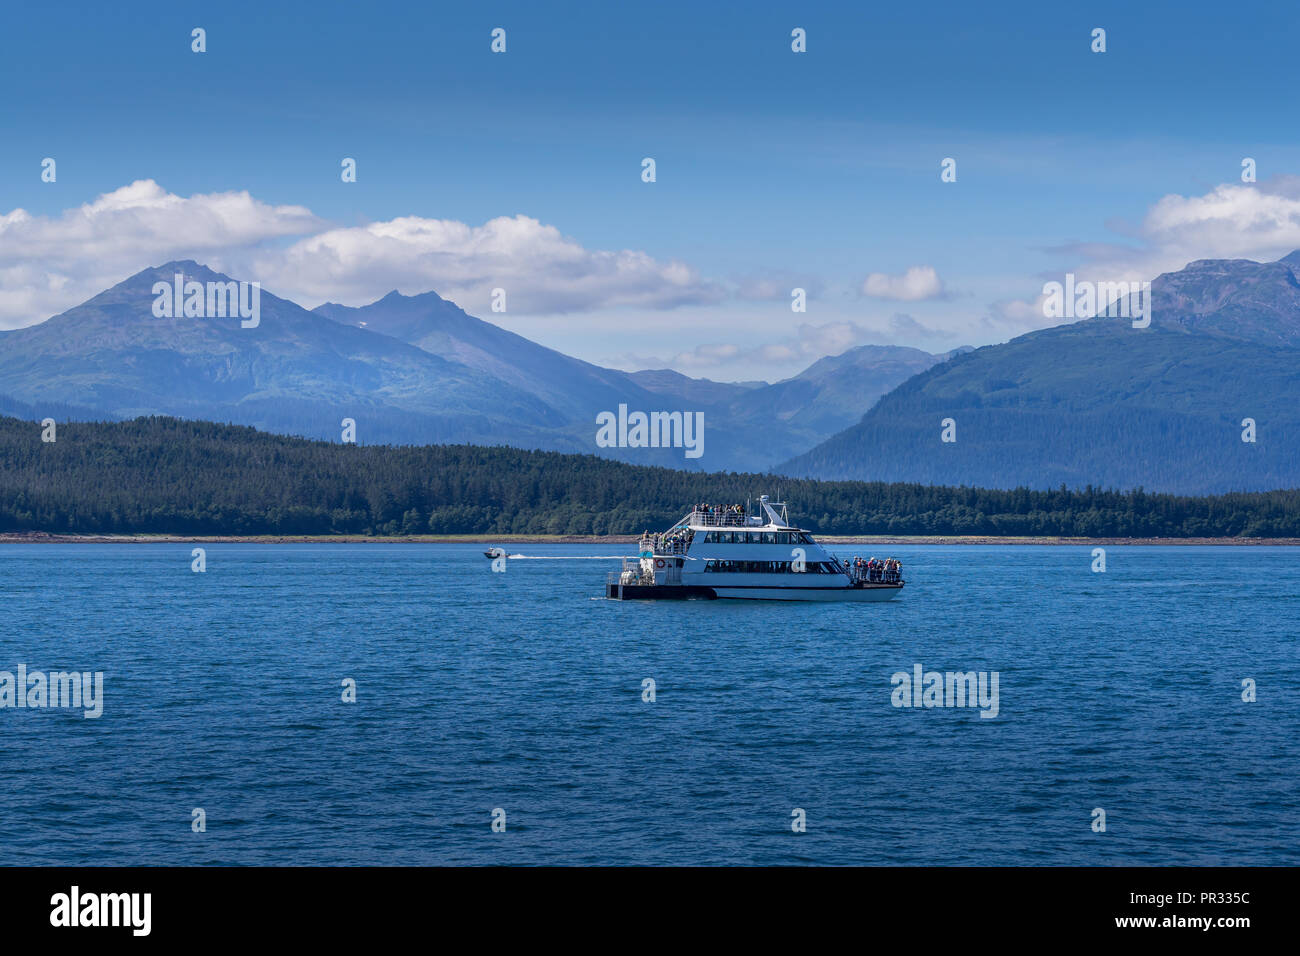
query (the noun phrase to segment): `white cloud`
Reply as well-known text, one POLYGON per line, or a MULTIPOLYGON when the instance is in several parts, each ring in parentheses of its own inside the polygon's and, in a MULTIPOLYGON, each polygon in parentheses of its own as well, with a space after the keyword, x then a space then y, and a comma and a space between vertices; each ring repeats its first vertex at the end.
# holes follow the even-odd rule
POLYGON ((135 261, 180 249, 201 253, 223 250, 260 242, 270 238, 296 235, 320 226, 320 221, 302 206, 272 206, 254 199, 246 192, 199 194, 186 198, 168 193, 150 179, 127 185, 54 218, 35 217, 20 208, 0 217, 0 263, 48 260, 60 263, 81 263, 88 259, 129 258, 135 261))
POLYGON ((34 216, 19 208, 0 217, 0 328, 27 325, 71 307, 144 268, 178 258, 209 259, 235 249, 320 228, 321 222, 301 206, 272 206, 255 199, 246 192, 199 194, 186 198, 170 194, 152 180, 140 180, 54 217, 34 216))
POLYGON ((947 294, 937 272, 932 266, 922 265, 908 268, 905 273, 896 276, 883 273, 871 273, 864 281, 861 287, 861 292, 864 296, 901 301, 917 301, 941 298, 947 294))
POLYGON ((782 302, 799 285, 815 300, 820 286, 814 276, 766 270, 731 279, 726 290, 681 261, 657 259, 639 250, 589 250, 554 227, 525 216, 499 217, 478 225, 409 216, 350 228, 328 224, 300 205, 270 205, 244 191, 176 196, 151 180, 135 182, 57 215, 39 216, 20 209, 0 214, 0 328, 28 325, 79 303, 141 269, 173 259, 193 258, 308 306, 329 300, 361 305, 395 288, 407 293, 435 290, 488 319, 491 289, 507 289, 508 317, 589 313, 585 318, 556 320, 591 331, 569 350, 579 353, 623 317, 619 309, 657 310, 696 305, 678 312, 679 332, 670 337, 642 322, 643 345, 620 341, 618 347, 657 351, 662 340, 681 344, 673 356, 621 356, 622 365, 718 370, 801 365, 867 342, 900 342, 927 347, 998 341, 1060 322, 1043 316, 1039 291, 1045 278, 1059 279, 1065 270, 1092 281, 1146 280, 1200 258, 1274 259, 1300 247, 1300 177, 1281 177, 1254 185, 1225 183, 1197 196, 1167 195, 1152 203, 1137 223, 1110 225, 1117 241, 1060 245, 1061 274, 979 277, 982 298, 991 303, 983 312, 941 305, 952 297, 934 266, 915 265, 898 275, 874 272, 861 283, 860 294, 904 303, 938 299, 940 304, 916 307, 919 316, 868 317, 836 308, 852 291, 836 286, 837 297, 825 296, 824 324, 754 326, 753 313, 707 308, 728 299, 782 302))
POLYGON ((405 217, 360 227, 332 229, 299 241, 285 250, 270 250, 258 257, 255 270, 266 286, 311 306, 328 299, 355 305, 369 302, 395 288, 408 294, 434 290, 478 315, 488 312, 493 288, 504 288, 509 313, 560 313, 626 306, 660 309, 718 301, 722 290, 680 261, 661 262, 640 251, 591 251, 534 218, 519 215, 492 219, 477 228, 457 221, 405 217))
POLYGON ((1142 224, 1141 236, 1158 251, 1167 265, 1176 268, 1191 260, 1207 258, 1249 258, 1263 261, 1276 259, 1300 247, 1300 197, 1295 196, 1292 181, 1283 180, 1257 186, 1241 184, 1221 184, 1206 195, 1194 197, 1166 195, 1149 210, 1142 224))
POLYGON ((797 274, 785 271, 769 271, 762 273, 745 275, 735 280, 735 298, 747 301, 791 301, 794 288, 802 288, 807 298, 817 298, 823 290, 823 284, 819 277, 806 274, 797 274))
MULTIPOLYGON (((1300 177, 1286 176, 1255 184, 1225 183, 1200 196, 1166 195, 1150 206, 1137 226, 1112 223, 1110 228, 1129 237, 1131 242, 1078 242, 1060 245, 1050 250, 1074 261, 1058 273, 1039 275, 1032 282, 1062 281, 1066 272, 1072 272, 1078 280, 1096 282, 1125 282, 1153 280, 1161 274, 1178 271, 1197 259, 1248 259, 1261 262, 1273 261, 1300 248, 1300 177)), ((1044 296, 1040 293, 1029 299, 1009 298, 992 303, 980 323, 981 338, 1003 340, 1033 330, 1062 324, 1062 320, 1043 316, 1044 296)))
POLYGON ((182 196, 170 193, 153 180, 140 180, 55 216, 35 216, 20 208, 0 215, 0 329, 28 325, 74 306, 140 270, 171 260, 192 258, 236 278, 261 281, 266 290, 309 306, 328 300, 362 305, 395 288, 408 293, 434 290, 473 311, 487 313, 492 288, 505 288, 509 313, 559 313, 625 306, 659 309, 718 301, 724 293, 683 262, 657 260, 643 252, 588 250, 556 229, 525 216, 499 217, 477 227, 454 221, 408 217, 351 228, 333 228, 302 206, 270 206, 243 191, 182 196), (277 244, 298 237, 285 248, 277 244))
POLYGON ((1276 260, 1300 247, 1300 178, 1280 177, 1254 185, 1226 183, 1201 196, 1166 195, 1152 205, 1132 233, 1134 243, 1072 243, 1055 250, 1078 257, 1077 276, 1097 281, 1124 281, 1152 279, 1161 273, 1180 270, 1188 263, 1197 259, 1240 258, 1264 262, 1276 260))
POLYGON ((805 323, 798 326, 794 335, 778 341, 754 345, 742 345, 734 343, 707 343, 666 356, 624 354, 615 361, 621 367, 636 369, 669 367, 689 372, 723 368, 742 363, 761 365, 800 362, 800 367, 825 356, 838 354, 862 344, 879 343, 881 338, 877 332, 851 321, 842 321, 816 325, 805 323))

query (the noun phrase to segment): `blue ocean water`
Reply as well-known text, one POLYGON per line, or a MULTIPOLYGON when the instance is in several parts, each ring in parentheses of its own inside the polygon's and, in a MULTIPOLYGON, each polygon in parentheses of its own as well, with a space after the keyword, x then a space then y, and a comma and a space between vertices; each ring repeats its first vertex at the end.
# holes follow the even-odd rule
POLYGON ((909 584, 897 603, 612 602, 601 598, 606 573, 629 547, 517 545, 504 573, 492 573, 479 545, 207 545, 207 572, 191 572, 190 545, 0 545, 0 669, 104 671, 104 712, 97 720, 69 710, 0 709, 0 843, 10 864, 1299 864, 1300 565, 1294 548, 1111 547, 1105 573, 1092 573, 1088 547, 897 547, 909 584), (987 720, 974 708, 894 708, 891 674, 923 669, 999 672, 999 716, 987 720), (1093 808, 1106 810, 1106 832, 1092 832, 1093 808), (493 808, 506 811, 506 832, 491 831, 493 808), (807 832, 791 832, 794 809, 806 811, 807 832), (342 702, 343 680, 356 680, 356 703, 342 702), (193 809, 204 809, 207 832, 191 831, 193 809), (1257 701, 1241 700, 1245 678, 1257 682, 1257 701), (643 679, 656 681, 656 701, 642 701, 643 679))

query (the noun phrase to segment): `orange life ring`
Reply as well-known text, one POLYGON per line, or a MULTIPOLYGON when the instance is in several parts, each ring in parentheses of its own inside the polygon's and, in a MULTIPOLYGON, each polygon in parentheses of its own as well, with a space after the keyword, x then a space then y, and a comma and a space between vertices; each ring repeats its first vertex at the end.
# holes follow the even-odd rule
POLYGON ((663 559, 656 559, 655 564, 657 568, 661 569, 665 567, 665 563, 663 559))

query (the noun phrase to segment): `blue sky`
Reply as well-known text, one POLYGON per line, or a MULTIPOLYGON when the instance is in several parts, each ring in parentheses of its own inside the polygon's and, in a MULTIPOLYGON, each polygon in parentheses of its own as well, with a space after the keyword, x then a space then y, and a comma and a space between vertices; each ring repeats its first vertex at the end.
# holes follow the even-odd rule
POLYGON ((1151 275, 1201 256, 1282 254, 1291 240, 1300 151, 1294 119, 1296 7, 1262 3, 1239 15, 1205 3, 969 4, 490 4, 484 5, 227 3, 15 6, 1 35, 0 217, 22 208, 32 218, 0 237, 0 325, 27 324, 74 303, 82 282, 117 279, 170 257, 165 235, 135 235, 130 204, 167 205, 155 193, 114 205, 112 256, 78 236, 76 209, 143 179, 173 198, 245 192, 266 208, 304 207, 316 224, 233 229, 201 237, 202 215, 148 228, 169 230, 177 252, 257 274, 267 288, 313 306, 327 297, 357 304, 396 286, 408 294, 433 287, 477 314, 574 355, 622 367, 669 364, 691 374, 723 379, 789 376, 826 352, 869 341, 931 349, 999 341, 1046 322, 1032 306, 1044 280, 1068 270, 1151 275), (400 240, 353 236, 276 255, 316 231, 363 229, 402 217, 467 224, 468 235, 437 238, 437 255, 377 250, 400 240), (868 275, 899 277, 915 267, 934 271, 936 294, 902 299, 862 294, 868 275), (554 235, 521 225, 488 255, 477 229, 497 217, 528 217, 572 243, 556 253, 554 235), (498 283, 513 294, 507 313, 490 314, 485 290, 498 283), (57 254, 23 260, 37 226, 57 254), (810 288, 808 313, 791 314, 788 289, 810 288), (1245 156, 1258 161, 1258 187, 1239 181, 1245 156), (341 157, 357 159, 357 183, 340 182, 341 157), (489 51, 491 28, 507 30, 507 53, 489 51), (957 159, 957 183, 939 181, 942 158, 957 159), (41 158, 57 159, 57 182, 40 182, 41 158), (190 30, 207 30, 207 53, 191 53, 190 30), (807 30, 807 53, 791 53, 792 28, 807 30), (656 158, 657 182, 641 182, 641 159, 656 158), (1106 29, 1107 52, 1090 51, 1093 28, 1106 29), (329 255, 365 260, 325 269, 329 255), (600 252, 643 255, 612 264, 600 252))

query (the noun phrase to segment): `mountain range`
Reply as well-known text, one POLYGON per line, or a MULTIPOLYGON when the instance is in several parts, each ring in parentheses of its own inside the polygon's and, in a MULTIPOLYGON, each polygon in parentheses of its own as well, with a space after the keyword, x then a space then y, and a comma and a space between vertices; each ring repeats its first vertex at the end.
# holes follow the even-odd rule
POLYGON ((156 414, 250 425, 268 431, 338 441, 343 418, 355 419, 358 441, 367 444, 476 444, 593 453, 637 463, 712 471, 771 472, 796 477, 890 481, 994 488, 1109 487, 1198 494, 1300 487, 1300 251, 1276 261, 1200 260, 1152 280, 1150 327, 1134 328, 1129 318, 1092 318, 1022 335, 1006 343, 936 355, 907 347, 866 345, 820 360, 785 381, 725 383, 689 377, 668 369, 625 372, 572 358, 473 316, 432 292, 407 297, 395 291, 362 308, 327 303, 311 311, 263 291, 258 327, 243 329, 237 319, 155 317, 153 286, 180 273, 198 283, 233 281, 190 260, 144 270, 76 307, 33 326, 0 333, 0 414, 61 420, 117 419, 156 414), (707 425, 703 456, 691 459, 679 448, 601 448, 596 445, 597 415, 628 411, 701 412, 707 425))
POLYGON ((33 417, 118 419, 153 414, 229 422, 294 435, 339 441, 343 418, 355 420, 358 442, 399 444, 466 443, 596 453, 641 463, 722 471, 759 471, 809 448, 853 423, 880 395, 944 357, 897 346, 864 346, 816 363, 800 375, 780 383, 723 383, 691 378, 669 370, 625 372, 577 360, 468 314, 433 292, 406 297, 395 291, 359 309, 331 303, 309 310, 262 290, 259 325, 244 329, 236 318, 156 317, 154 283, 170 284, 176 274, 202 284, 234 281, 189 259, 146 269, 74 308, 33 326, 0 333, 0 413, 33 417), (622 404, 630 411, 702 412, 706 424, 703 456, 689 459, 681 448, 601 448, 596 446, 597 414, 617 411, 622 404))
POLYGON ((1300 487, 1300 251, 1277 261, 1201 260, 1151 281, 1151 326, 1136 329, 1129 318, 1094 318, 1026 334, 1003 344, 981 348, 920 373, 885 396, 858 423, 776 468, 783 474, 833 479, 860 478, 933 484, 1009 487, 1101 486, 1194 494, 1300 487), (944 421, 951 420, 950 441, 943 441, 944 421))

